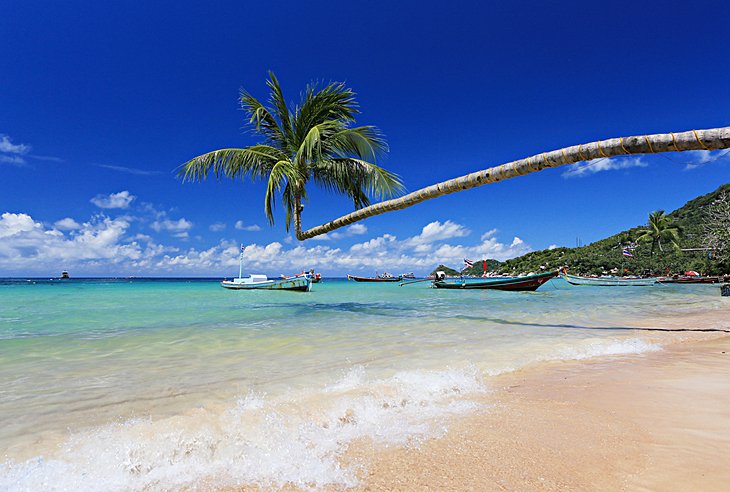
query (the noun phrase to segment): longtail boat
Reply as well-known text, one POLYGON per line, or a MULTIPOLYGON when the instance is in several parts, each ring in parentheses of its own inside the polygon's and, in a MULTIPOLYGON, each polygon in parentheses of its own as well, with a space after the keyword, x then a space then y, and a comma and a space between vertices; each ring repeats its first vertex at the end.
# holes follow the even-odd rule
POLYGON ((493 277, 471 278, 457 278, 447 279, 442 275, 437 274, 437 278, 433 280, 432 287, 442 289, 491 289, 511 291, 535 291, 542 285, 549 280, 558 276, 558 270, 549 272, 518 277, 493 277))
POLYGON ((294 275, 288 276, 282 274, 280 278, 283 279, 289 279, 301 277, 306 277, 310 278, 312 283, 319 283, 322 277, 320 273, 315 273, 313 269, 308 272, 303 272, 294 275))
POLYGON ((386 272, 375 277, 362 277, 350 275, 347 275, 348 280, 352 280, 358 282, 399 282, 403 279, 402 275, 394 276, 386 272))
POLYGON ((589 286, 599 286, 603 287, 616 286, 652 286, 657 284, 658 278, 641 278, 619 277, 611 277, 607 276, 601 277, 586 277, 571 275, 565 272, 561 275, 566 281, 572 285, 589 286))

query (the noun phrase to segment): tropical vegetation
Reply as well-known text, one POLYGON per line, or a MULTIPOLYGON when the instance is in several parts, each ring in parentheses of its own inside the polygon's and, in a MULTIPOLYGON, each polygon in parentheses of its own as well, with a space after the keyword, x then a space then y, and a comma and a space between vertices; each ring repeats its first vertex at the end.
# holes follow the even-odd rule
POLYGON ((726 192, 715 199, 709 206, 707 210, 706 218, 703 222, 703 242, 712 249, 718 261, 730 261, 730 192, 726 192))
POLYGON ((376 159, 387 151, 387 144, 379 130, 373 126, 354 126, 355 118, 359 111, 354 92, 341 83, 331 83, 322 88, 313 83, 307 86, 298 104, 292 109, 286 101, 276 76, 270 71, 267 85, 270 91, 268 106, 242 88, 239 100, 251 126, 263 139, 262 143, 242 148, 227 148, 205 153, 190 160, 181 166, 179 174, 184 180, 202 181, 212 173, 215 177, 236 180, 246 177, 267 181, 264 208, 267 219, 273 225, 276 200, 280 199, 286 211, 286 228, 288 232, 293 219, 296 236, 301 239, 301 213, 308 198, 307 189, 309 183, 314 183, 328 191, 347 196, 357 209, 370 205, 370 197, 385 198, 402 193, 403 185, 398 176, 376 165, 376 159))
MULTIPOLYGON (((567 266, 570 272, 580 274, 626 273, 631 274, 655 274, 678 273, 691 270, 709 274, 730 273, 730 184, 725 184, 713 192, 690 201, 682 207, 668 214, 652 215, 664 225, 659 227, 664 231, 669 227, 675 227, 682 231, 682 235, 665 234, 660 249, 658 238, 652 252, 655 233, 651 232, 653 226, 651 217, 647 226, 638 226, 585 246, 573 248, 562 247, 537 251, 500 263, 489 270, 507 274, 519 274, 556 269, 567 266), (633 243, 630 249, 633 258, 622 255, 624 247, 633 243), (678 247, 664 247, 668 236, 670 245, 674 239, 678 247), (648 239, 639 240, 640 236, 648 239)), ((481 276, 481 263, 476 263, 467 273, 481 276)))
POLYGON ((664 210, 658 210, 650 214, 646 229, 639 234, 636 238, 637 241, 651 243, 651 254, 653 255, 657 245, 660 251, 664 251, 662 243, 671 245, 674 249, 680 249, 679 244, 681 229, 670 217, 665 214, 664 210))

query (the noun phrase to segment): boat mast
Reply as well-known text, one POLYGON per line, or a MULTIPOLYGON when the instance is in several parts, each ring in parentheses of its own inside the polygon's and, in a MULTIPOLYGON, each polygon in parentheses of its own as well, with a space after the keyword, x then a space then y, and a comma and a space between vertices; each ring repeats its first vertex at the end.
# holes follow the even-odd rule
POLYGON ((245 248, 243 244, 241 244, 241 249, 239 263, 239 277, 237 278, 241 279, 242 277, 242 266, 243 262, 244 250, 245 248))

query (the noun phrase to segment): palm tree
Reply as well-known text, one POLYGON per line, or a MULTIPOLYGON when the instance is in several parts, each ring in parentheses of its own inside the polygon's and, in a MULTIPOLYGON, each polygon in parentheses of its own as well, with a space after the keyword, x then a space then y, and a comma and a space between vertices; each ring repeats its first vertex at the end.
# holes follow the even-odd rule
POLYGON ((656 245, 663 253, 662 242, 671 244, 674 248, 679 249, 678 241, 681 233, 681 229, 678 225, 674 224, 671 218, 664 213, 663 209, 650 213, 647 228, 637 236, 637 241, 652 242, 651 253, 653 255, 656 245))
POLYGON ((701 130, 614 138, 566 147, 484 169, 456 178, 438 183, 412 192, 400 197, 376 203, 305 231, 297 238, 306 239, 330 232, 358 221, 388 212, 407 208, 422 202, 449 194, 509 179, 550 168, 595 159, 604 159, 624 155, 645 154, 694 150, 713 150, 730 148, 730 127, 724 127, 701 130))
POLYGON ((316 84, 309 84, 293 112, 287 104, 278 81, 273 72, 269 72, 268 86, 270 90, 269 106, 265 106, 247 91, 241 90, 240 103, 248 118, 248 122, 264 139, 263 143, 243 148, 229 148, 212 151, 194 158, 182 165, 178 173, 185 180, 202 181, 212 172, 216 178, 229 178, 234 180, 248 176, 254 180, 267 179, 264 209, 267 219, 273 225, 276 200, 278 194, 286 210, 286 231, 290 229, 292 217, 297 238, 301 239, 301 213, 307 197, 306 185, 311 181, 329 191, 345 195, 350 198, 357 209, 370 205, 370 196, 381 198, 394 196, 404 189, 398 176, 387 171, 375 164, 376 157, 387 151, 387 144, 378 129, 373 126, 352 126, 359 111, 354 92, 341 83, 332 83, 319 90, 316 84))

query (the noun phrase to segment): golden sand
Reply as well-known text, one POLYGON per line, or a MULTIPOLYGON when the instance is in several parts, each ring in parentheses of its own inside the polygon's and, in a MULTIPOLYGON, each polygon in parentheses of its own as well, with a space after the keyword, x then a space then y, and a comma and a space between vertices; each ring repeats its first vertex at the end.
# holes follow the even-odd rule
POLYGON ((498 377, 494 384, 496 391, 486 397, 485 402, 494 404, 488 411, 456 422, 444 438, 429 441, 416 448, 368 452, 365 443, 353 451, 359 460, 370 461, 363 477, 362 490, 681 490, 730 491, 730 336, 716 339, 681 343, 651 354, 596 359, 587 361, 555 362, 498 377))

